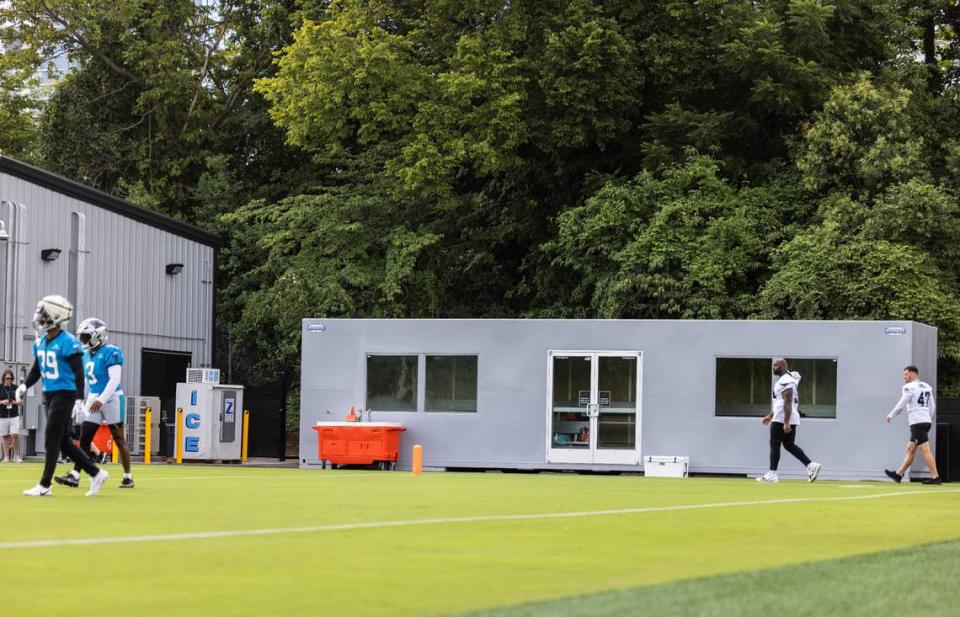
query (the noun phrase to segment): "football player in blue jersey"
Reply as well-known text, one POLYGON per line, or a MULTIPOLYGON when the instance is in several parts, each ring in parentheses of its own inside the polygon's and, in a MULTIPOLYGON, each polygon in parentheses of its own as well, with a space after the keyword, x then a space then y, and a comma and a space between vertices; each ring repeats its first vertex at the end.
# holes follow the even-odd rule
MULTIPOLYGON (((81 427, 80 448, 91 457, 90 445, 101 424, 107 424, 118 450, 125 475, 119 488, 134 488, 131 471, 130 456, 123 432, 125 409, 121 383, 124 354, 117 345, 107 344, 107 326, 101 319, 87 318, 77 327, 77 336, 84 348, 83 364, 88 392, 85 410, 86 414, 81 427)), ((78 462, 68 475, 53 478, 57 483, 72 487, 78 487, 82 467, 78 462)))
POLYGON ((24 383, 17 388, 16 399, 21 401, 26 390, 42 379, 43 391, 43 402, 47 416, 45 435, 45 463, 42 477, 35 487, 24 491, 25 496, 47 496, 52 494, 51 484, 60 452, 77 462, 83 470, 91 476, 91 484, 87 496, 96 496, 108 476, 106 470, 100 470, 70 438, 69 433, 73 409, 83 404, 85 389, 82 362, 82 347, 76 337, 61 329, 61 325, 72 317, 73 305, 61 296, 51 295, 40 299, 32 322, 37 332, 37 339, 33 346, 34 362, 24 383))

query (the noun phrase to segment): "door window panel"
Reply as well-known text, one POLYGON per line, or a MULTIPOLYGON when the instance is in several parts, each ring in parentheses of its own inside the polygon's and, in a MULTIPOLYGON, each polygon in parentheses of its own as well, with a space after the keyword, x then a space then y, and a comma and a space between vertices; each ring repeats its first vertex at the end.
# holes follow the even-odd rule
POLYGON ((552 448, 589 448, 590 437, 588 407, 590 402, 591 380, 591 358, 580 356, 558 356, 553 358, 553 385, 551 414, 552 420, 552 448))
POLYGON ((598 385, 598 399, 599 407, 597 447, 603 449, 634 449, 636 442, 637 382, 637 357, 616 357, 602 356, 597 359, 599 364, 598 385))

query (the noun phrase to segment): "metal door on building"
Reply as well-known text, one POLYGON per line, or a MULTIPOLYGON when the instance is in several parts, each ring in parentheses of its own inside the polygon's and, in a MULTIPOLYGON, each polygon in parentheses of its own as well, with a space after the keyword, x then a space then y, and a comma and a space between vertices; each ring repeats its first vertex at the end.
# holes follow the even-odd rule
POLYGON ((159 451, 162 456, 173 456, 175 443, 174 436, 176 413, 176 391, 177 383, 186 380, 186 371, 191 365, 192 356, 190 352, 184 352, 143 348, 141 352, 141 377, 140 388, 142 396, 157 397, 161 402, 159 410, 154 410, 153 415, 160 421, 159 451))
POLYGON ((629 351, 549 351, 548 356, 548 426, 548 463, 563 463, 638 465, 641 459, 640 450, 642 353, 629 351))

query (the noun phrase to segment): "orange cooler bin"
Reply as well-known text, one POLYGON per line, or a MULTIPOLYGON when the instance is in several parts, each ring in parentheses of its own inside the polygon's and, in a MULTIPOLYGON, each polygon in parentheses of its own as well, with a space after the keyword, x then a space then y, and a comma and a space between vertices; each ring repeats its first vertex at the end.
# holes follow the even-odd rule
POLYGON ((318 424, 312 427, 318 433, 318 457, 324 469, 328 462, 332 465, 375 465, 385 469, 393 466, 399 458, 400 434, 406 430, 404 425, 397 423, 375 422, 334 422, 318 424))
POLYGON ((112 435, 107 425, 101 425, 94 435, 92 442, 96 447, 99 452, 111 455, 113 447, 113 440, 112 435))

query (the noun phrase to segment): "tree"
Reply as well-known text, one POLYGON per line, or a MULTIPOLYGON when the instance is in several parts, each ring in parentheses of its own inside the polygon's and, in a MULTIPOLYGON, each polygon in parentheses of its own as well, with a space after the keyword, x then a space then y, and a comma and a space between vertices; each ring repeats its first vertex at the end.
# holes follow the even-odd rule
MULTIPOLYGON (((781 266, 772 258, 782 243, 822 224, 816 210, 817 201, 852 202, 865 209, 908 197, 885 191, 914 179, 929 184, 948 168, 950 147, 945 145, 932 166, 919 155, 931 144, 915 132, 927 115, 907 93, 917 74, 909 60, 913 18, 893 2, 791 0, 787 2, 574 2, 473 3, 340 0, 306 2, 295 41, 278 56, 276 74, 256 82, 287 141, 328 166, 298 198, 305 212, 315 208, 380 238, 380 245, 356 238, 363 251, 341 250, 329 273, 366 272, 365 284, 334 284, 336 301, 312 313, 460 316, 748 317, 768 308, 758 296, 781 266), (412 278, 403 278, 404 294, 389 296, 387 238, 403 238, 412 278), (349 201, 362 194, 378 207, 349 201)), ((279 272, 293 272, 304 246, 294 243, 280 253, 261 245, 256 253, 280 268, 262 282, 282 297, 279 272)), ((258 202, 258 211, 275 213, 250 225, 285 218, 290 198, 258 202)), ((299 235, 338 245, 320 221, 306 218, 299 235)), ((297 284, 322 298, 330 296, 302 275, 297 284)))
POLYGON ((582 206, 565 211, 559 219, 558 239, 546 247, 558 265, 571 269, 579 280, 573 300, 583 302, 584 315, 643 318, 744 318, 756 310, 755 296, 764 280, 769 276, 771 252, 806 216, 798 190, 785 185, 737 189, 720 177, 716 161, 692 152, 686 163, 665 170, 660 178, 645 171, 628 183, 610 182, 582 206))
POLYGON ((788 145, 811 115, 823 105, 832 88, 847 81, 851 72, 877 70, 909 52, 911 45, 906 19, 891 2, 789 0, 782 2, 662 2, 639 23, 647 83, 644 140, 645 166, 651 169, 683 159, 683 148, 690 145, 723 161, 725 174, 739 180, 745 176, 756 183, 777 174, 783 162, 789 158, 788 145))
POLYGON ((0 82, 0 96, 0 154, 10 156, 21 159, 30 160, 34 157, 33 149, 36 141, 36 127, 32 112, 32 102, 28 97, 11 90, 0 82))
POLYGON ((853 85, 836 87, 820 112, 805 131, 797 163, 805 185, 810 189, 825 192, 848 187, 855 194, 875 194, 891 184, 911 178, 931 179, 925 161, 926 149, 910 115, 911 93, 903 87, 895 85, 876 87, 868 74, 863 74, 853 85))
POLYGON ((260 202, 254 202, 224 217, 225 222, 250 230, 256 239, 248 248, 263 260, 250 271, 244 257, 234 252, 227 256, 226 269, 232 272, 232 289, 244 295, 236 332, 255 360, 250 371, 272 375, 282 368, 294 366, 298 355, 300 321, 303 317, 344 316, 414 317, 406 306, 429 306, 437 283, 432 273, 418 268, 418 258, 438 241, 437 236, 406 229, 401 222, 384 220, 376 216, 381 200, 375 192, 330 190, 314 195, 299 195, 281 201, 268 209, 260 202), (376 220, 384 221, 375 230, 369 224, 376 220), (234 265, 244 269, 244 273, 234 271, 234 265))
POLYGON ((35 155, 32 151, 36 142, 36 125, 34 116, 38 104, 31 92, 39 85, 31 54, 26 53, 19 45, 2 34, 4 30, 0 28, 0 153, 23 159, 31 159, 35 155))
MULTIPOLYGON (((253 78, 269 72, 272 52, 281 42, 287 19, 287 2, 267 0, 223 0, 218 2, 136 0, 120 3, 97 0, 82 3, 17 0, 0 7, 0 22, 8 24, 2 35, 6 44, 16 44, 22 70, 39 67, 49 56, 67 54, 75 68, 54 95, 41 121, 43 164, 76 179, 121 196, 132 197, 173 215, 191 217, 193 204, 189 190, 202 172, 208 150, 230 115, 247 102, 253 78), (100 147, 110 147, 110 153, 99 152, 100 147)), ((8 64, 4 55, 0 65, 0 74, 8 64)))

